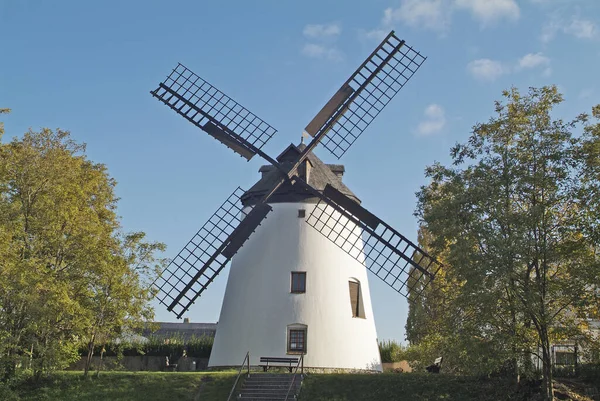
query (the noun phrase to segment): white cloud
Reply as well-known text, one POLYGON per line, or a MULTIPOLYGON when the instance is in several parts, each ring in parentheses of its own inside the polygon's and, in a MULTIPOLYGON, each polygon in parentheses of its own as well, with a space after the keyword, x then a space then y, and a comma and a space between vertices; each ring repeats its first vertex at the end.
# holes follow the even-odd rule
POLYGON ((374 30, 360 32, 361 36, 366 39, 370 39, 380 41, 384 39, 387 35, 389 31, 382 29, 372 29, 374 30))
POLYGON ((529 69, 538 67, 543 66, 548 66, 550 63, 550 59, 541 53, 529 53, 519 59, 518 64, 518 68, 525 69, 529 69))
POLYGON ((390 26, 397 22, 401 22, 409 26, 439 31, 444 31, 448 26, 450 21, 451 11, 449 5, 451 4, 446 0, 403 0, 399 8, 388 8, 384 10, 384 15, 382 21, 382 26, 390 26))
POLYGON ((425 119, 421 122, 419 124, 417 128, 417 133, 421 136, 427 136, 435 134, 441 131, 445 127, 446 123, 445 111, 440 105, 436 104, 431 104, 425 109, 424 113, 425 119))
POLYGON ((572 35, 578 38, 590 39, 595 37, 598 31, 596 26, 593 21, 583 19, 573 18, 570 23, 570 24, 565 27, 564 32, 572 35))
POLYGON ((433 119, 443 119, 445 114, 445 113, 444 109, 440 106, 436 104, 430 104, 426 109, 424 113, 426 117, 433 119))
POLYGON ((302 35, 312 41, 304 44, 301 50, 301 54, 309 58, 322 59, 332 61, 341 61, 343 58, 343 53, 334 45, 342 31, 340 24, 335 23, 328 24, 309 24, 304 27, 302 35))
POLYGON ((580 18, 574 15, 570 20, 566 21, 557 17, 552 18, 543 26, 540 38, 543 43, 547 43, 554 39, 557 33, 562 33, 574 36, 580 39, 593 39, 598 37, 599 31, 598 26, 593 21, 580 18))
POLYGON ((520 16, 520 10, 518 5, 515 0, 455 0, 455 6, 470 11, 474 18, 479 21, 484 25, 504 18, 511 20, 517 20, 520 16))
POLYGON ((501 62, 489 59, 479 59, 470 62, 467 66, 467 69, 476 79, 484 81, 493 81, 501 76, 510 72, 510 69, 501 63, 501 62))
POLYGON ((337 49, 333 47, 329 47, 321 44, 307 43, 302 49, 302 54, 310 58, 323 59, 334 61, 342 61, 343 57, 342 53, 337 49))
POLYGON ((401 0, 400 7, 385 9, 381 22, 382 27, 388 28, 399 22, 408 26, 445 33, 449 28, 453 14, 457 11, 465 11, 470 12, 474 19, 478 21, 484 26, 501 19, 517 20, 520 16, 520 9, 516 0, 401 0))
POLYGON ((556 34, 560 29, 559 25, 554 21, 548 21, 542 28, 542 32, 540 36, 540 40, 544 43, 548 43, 549 42, 554 38, 556 34))
POLYGON ((334 38, 340 35, 342 30, 340 25, 336 23, 332 23, 328 24, 309 24, 304 27, 303 32, 304 36, 310 39, 319 39, 334 38))
POLYGON ((536 53, 529 53, 520 58, 515 63, 509 63, 485 58, 472 61, 467 65, 467 69, 472 76, 477 79, 483 81, 493 81, 499 78, 500 76, 518 72, 523 70, 540 69, 542 77, 549 77, 552 73, 551 60, 541 52, 536 53))
POLYGON ((578 96, 579 99, 587 99, 591 97, 594 93, 594 89, 592 88, 585 88, 581 90, 578 96))

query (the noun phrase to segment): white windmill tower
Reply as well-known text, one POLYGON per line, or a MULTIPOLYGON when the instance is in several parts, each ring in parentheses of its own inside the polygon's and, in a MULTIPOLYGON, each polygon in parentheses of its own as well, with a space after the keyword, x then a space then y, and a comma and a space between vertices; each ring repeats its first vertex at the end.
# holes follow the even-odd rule
POLYGON ((237 188, 174 259, 155 284, 159 291, 159 300, 180 318, 233 257, 232 264, 209 366, 235 366, 249 350, 252 365, 257 365, 260 356, 304 355, 304 366, 325 369, 381 370, 366 269, 405 296, 415 283, 422 289, 440 267, 437 261, 388 225, 362 207, 359 200, 342 182, 343 166, 325 164, 311 152, 320 143, 339 159, 426 59, 396 37, 393 30, 342 86, 304 130, 314 138, 306 145, 290 146, 274 159, 260 149, 277 132, 272 127, 180 64, 152 94, 185 118, 248 160, 257 154, 271 164, 260 169, 263 177, 248 191, 237 188))
MULTIPOLYGON (((215 340, 209 366, 233 366, 247 350, 251 350, 252 363, 257 362, 260 356, 304 353, 304 367, 380 370, 381 364, 365 266, 304 222, 313 211, 319 199, 299 186, 285 186, 269 199, 269 204, 273 210, 248 241, 233 258, 215 340)), ((299 177, 312 187, 321 191, 329 184, 353 200, 359 200, 342 182, 343 166, 326 165, 310 152, 299 169, 299 177)), ((260 170, 264 176, 240 198, 246 209, 264 196, 280 173, 271 166, 263 166, 260 170)), ((305 147, 291 145, 276 160, 281 163, 294 162, 305 147)), ((348 222, 347 230, 360 231, 357 226, 348 222)))

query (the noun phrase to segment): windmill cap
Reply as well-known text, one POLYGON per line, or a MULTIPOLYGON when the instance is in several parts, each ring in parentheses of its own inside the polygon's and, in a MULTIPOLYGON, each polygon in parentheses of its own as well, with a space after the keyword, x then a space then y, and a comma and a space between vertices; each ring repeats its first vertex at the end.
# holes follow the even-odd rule
MULTIPOLYGON (((360 203, 359 199, 342 181, 343 174, 345 173, 345 166, 337 164, 326 164, 322 161, 313 153, 309 152, 306 159, 299 168, 299 176, 315 189, 321 191, 329 184, 350 198, 360 203)), ((253 185, 241 198, 242 202, 245 206, 254 204, 271 189, 280 180, 280 173, 273 165, 262 165, 259 170, 262 174, 260 180, 253 185)), ((269 200, 269 203, 296 202, 317 202, 318 199, 298 186, 292 186, 286 183, 281 186, 269 200)), ((297 145, 291 144, 276 158, 282 164, 295 162, 300 154, 307 146, 303 144, 297 145)))

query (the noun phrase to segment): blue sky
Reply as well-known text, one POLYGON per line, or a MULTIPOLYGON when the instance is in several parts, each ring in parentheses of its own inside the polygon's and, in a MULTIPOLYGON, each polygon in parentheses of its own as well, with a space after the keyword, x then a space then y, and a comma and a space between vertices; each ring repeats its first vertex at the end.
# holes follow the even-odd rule
MULTIPOLYGON (((416 241, 415 192, 425 183, 424 168, 435 161, 448 163, 450 146, 467 138, 474 123, 483 122, 493 115, 493 101, 512 85, 524 91, 530 86, 557 84, 567 100, 556 113, 568 119, 600 102, 600 0, 478 0, 264 1, 82 1, 0 0, 0 106, 14 109, 5 120, 5 142, 31 128, 50 127, 68 129, 76 140, 87 143, 89 159, 106 164, 118 182, 119 210, 125 231, 142 230, 151 238, 168 244, 166 256, 173 257, 235 187, 249 188, 258 178, 259 158, 248 163, 151 97, 149 93, 179 61, 278 129, 278 133, 263 149, 275 155, 291 142, 297 143, 305 126, 390 29, 429 59, 341 160, 346 167, 345 183, 363 200, 363 205, 408 237, 416 241)), ((405 300, 372 275, 370 283, 379 338, 403 340, 407 306, 405 300)), ((189 313, 192 321, 217 321, 227 276, 222 274, 189 313)), ((325 149, 317 149, 316 154, 327 162, 337 162, 325 149)), ((175 319, 162 307, 157 305, 157 319, 175 319)))

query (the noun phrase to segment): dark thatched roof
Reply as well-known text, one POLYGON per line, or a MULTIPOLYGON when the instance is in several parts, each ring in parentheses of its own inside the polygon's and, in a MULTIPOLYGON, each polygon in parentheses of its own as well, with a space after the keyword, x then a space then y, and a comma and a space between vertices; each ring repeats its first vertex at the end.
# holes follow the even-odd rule
MULTIPOLYGON (((344 165, 324 164, 317 156, 310 152, 307 158, 298 170, 301 178, 308 182, 308 184, 319 191, 322 191, 328 183, 350 198, 360 203, 358 198, 342 181, 342 177, 345 171, 344 165), (306 178, 308 169, 308 181, 306 178)), ((264 165, 259 170, 262 174, 261 179, 250 188, 241 198, 244 205, 250 205, 255 203, 270 190, 280 180, 280 173, 273 165, 264 165)), ((289 202, 315 202, 318 200, 311 194, 306 192, 298 186, 292 186, 284 183, 270 199, 268 203, 289 202)), ((292 144, 276 158, 283 165, 288 165, 295 162, 306 145, 302 144, 296 146, 292 144)))

